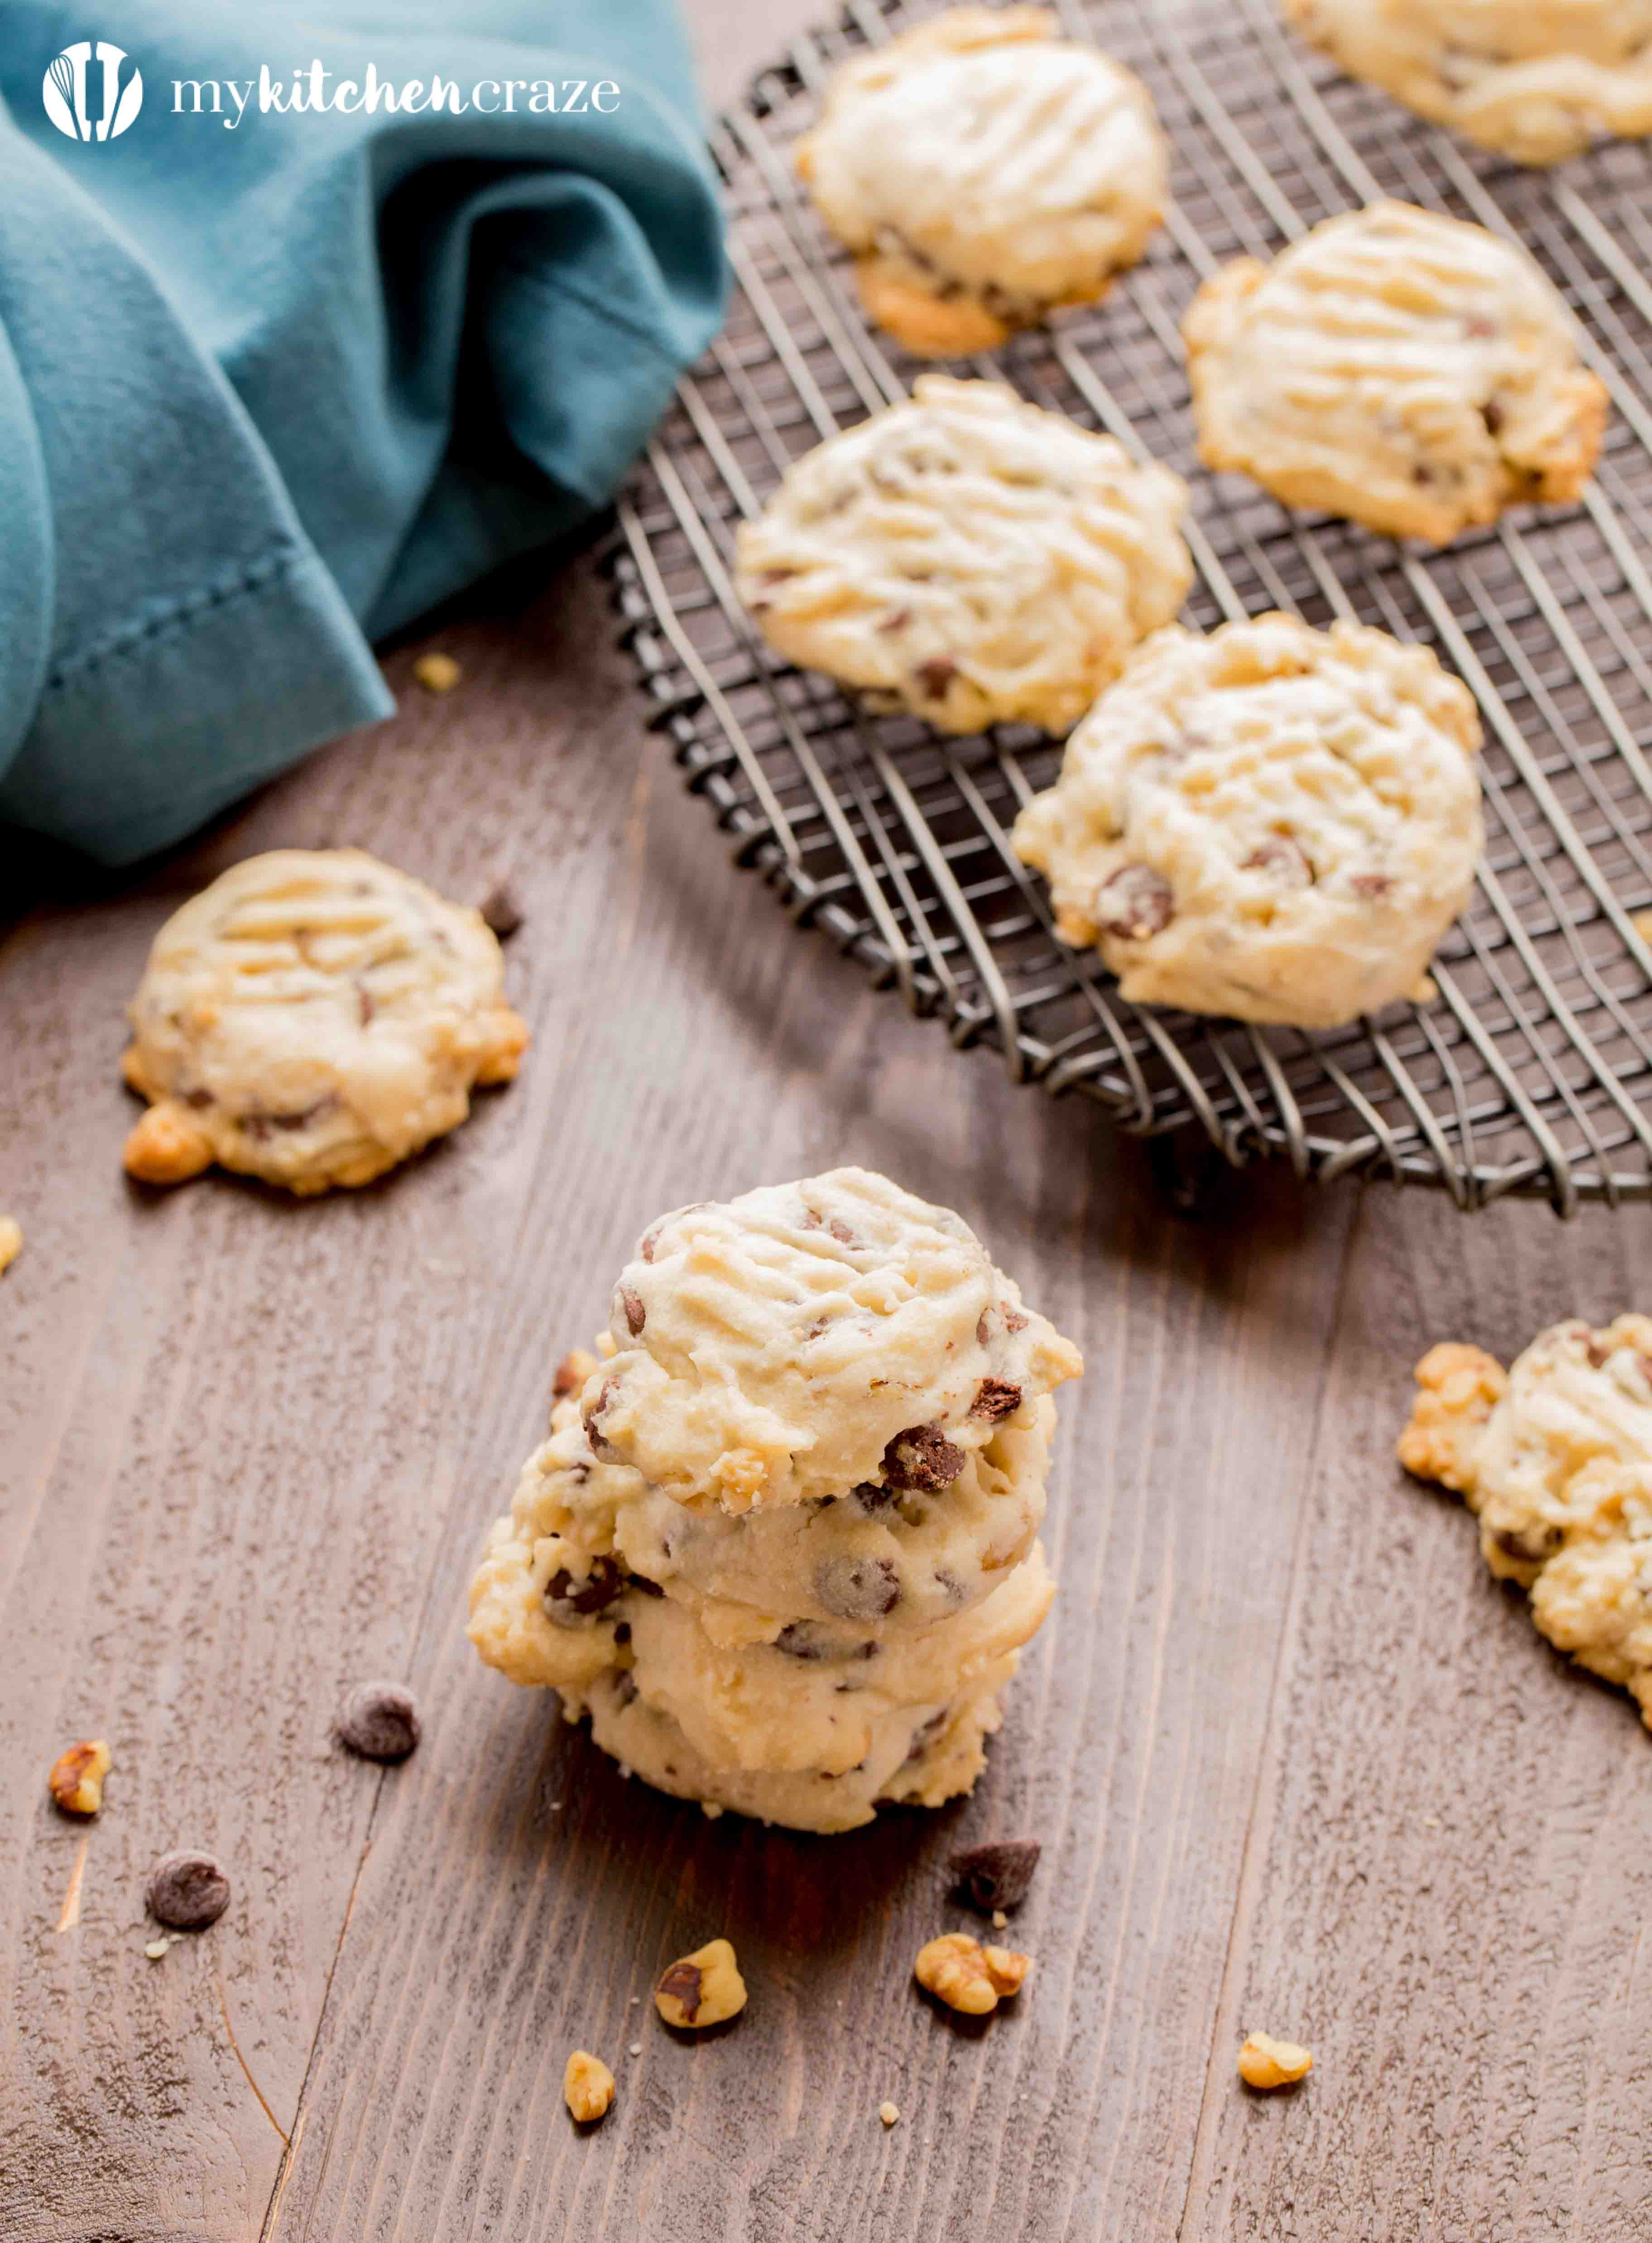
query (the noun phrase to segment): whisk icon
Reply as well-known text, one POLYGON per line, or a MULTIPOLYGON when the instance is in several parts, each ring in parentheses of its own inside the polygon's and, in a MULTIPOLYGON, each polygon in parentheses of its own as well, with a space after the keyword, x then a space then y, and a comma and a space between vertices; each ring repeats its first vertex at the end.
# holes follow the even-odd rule
POLYGON ((42 82, 43 104, 50 121, 66 137, 82 142, 102 141, 118 137, 130 126, 141 107, 143 94, 142 74, 134 68, 123 87, 120 81, 121 65, 127 61, 125 51, 110 42, 75 42, 53 58, 42 82), (103 111, 94 122, 89 116, 86 99, 89 67, 94 58, 103 66, 103 111))

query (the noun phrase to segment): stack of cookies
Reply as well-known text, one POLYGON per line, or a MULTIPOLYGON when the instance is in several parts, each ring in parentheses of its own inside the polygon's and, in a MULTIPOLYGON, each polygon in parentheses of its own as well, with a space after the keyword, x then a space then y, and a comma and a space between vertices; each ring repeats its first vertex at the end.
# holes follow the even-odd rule
POLYGON ((882 1800, 934 1805, 972 1787, 1000 1717, 999 1694, 1048 1609, 1054 1589, 1038 1540, 1055 1415, 1051 1390, 1082 1370, 1078 1352, 1021 1298, 961 1220, 863 1170, 846 1169, 668 1215, 644 1234, 613 1296, 613 1333, 563 1366, 550 1438, 527 1464, 509 1516, 496 1526, 471 1592, 471 1634, 484 1659, 518 1682, 556 1687, 570 1721, 589 1714, 596 1742, 666 1792, 801 1829, 837 1831, 868 1821, 882 1800))

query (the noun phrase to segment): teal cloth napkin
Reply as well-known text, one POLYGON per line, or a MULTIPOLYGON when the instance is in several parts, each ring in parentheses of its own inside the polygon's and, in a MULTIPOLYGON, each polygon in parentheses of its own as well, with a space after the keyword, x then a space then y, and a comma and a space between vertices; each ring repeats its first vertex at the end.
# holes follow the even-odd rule
POLYGON ((689 55, 666 0, 104 0, 90 15, 53 0, 0 0, 0 818, 120 865, 169 844, 323 740, 392 707, 369 646, 507 559, 564 535, 607 501, 721 316, 725 280, 718 199, 696 110, 689 55), (350 110, 370 76, 422 106, 350 110), (76 88, 72 48, 94 37, 125 50, 124 62, 86 55, 76 88), (293 111, 293 72, 330 105, 293 111), (428 107, 438 77, 466 106, 428 107), (262 70, 287 108, 259 104, 262 70))

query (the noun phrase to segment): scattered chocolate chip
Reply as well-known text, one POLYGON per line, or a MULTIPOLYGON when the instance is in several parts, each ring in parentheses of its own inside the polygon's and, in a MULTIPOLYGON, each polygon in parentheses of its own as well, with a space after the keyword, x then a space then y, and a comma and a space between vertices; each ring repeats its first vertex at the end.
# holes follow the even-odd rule
POLYGON ((509 879, 502 875, 494 883, 478 907, 484 922, 502 942, 519 930, 523 922, 524 915, 509 879))
POLYGON ((788 1624, 775 1639, 774 1648, 786 1656, 806 1662, 867 1660, 876 1655, 879 1647, 875 1641, 865 1640, 846 1644, 814 1623, 804 1620, 788 1624))
POLYGON ((1119 868, 1101 886, 1096 897, 1096 917, 1104 930, 1126 940, 1144 940, 1167 927, 1174 914, 1171 888, 1163 875, 1144 864, 1128 864, 1119 868))
POLYGON ((883 1459, 883 1476, 891 1485, 904 1492, 918 1491, 936 1492, 953 1483, 964 1470, 967 1460, 964 1451, 947 1440, 940 1425, 933 1424, 907 1429, 896 1435, 887 1446, 883 1459))
POLYGON ((950 657, 941 657, 926 661, 918 666, 915 674, 922 691, 927 697, 938 700, 945 698, 951 680, 957 673, 959 664, 950 657))
POLYGON ((632 1287, 621 1285, 616 1297, 622 1310, 628 1332, 633 1337, 640 1336, 645 1327, 645 1310, 641 1297, 632 1287))
POLYGON ((995 1423, 999 1422, 1010 1416, 1022 1405, 1022 1389, 1018 1384, 989 1377, 981 1382, 969 1411, 970 1417, 995 1423))
POLYGON ((1312 885, 1314 877, 1311 864, 1300 847, 1287 837, 1278 835, 1271 837, 1243 860, 1241 868, 1266 873, 1275 885, 1288 889, 1302 889, 1312 885))
POLYGON ((575 1577, 565 1568, 560 1568, 549 1579, 543 1597, 550 1618, 565 1627, 603 1612, 625 1592, 630 1579, 617 1562, 605 1556, 593 1557, 588 1575, 575 1577))
POLYGON ((1019 1904, 1027 1894, 1042 1850, 1039 1842, 1029 1839, 1009 1839, 987 1842, 954 1854, 948 1862, 959 1893, 983 1912, 1010 1909, 1019 1904))
POLYGON ((177 1930, 203 1930, 223 1914, 231 1898, 231 1885, 225 1871, 214 1857, 203 1852, 179 1850, 165 1855, 152 1866, 145 1895, 149 1912, 160 1923, 177 1930))
POLYGON ((657 1995, 672 1998, 680 2004, 684 2022, 691 2024, 698 2014, 701 1998, 703 1974, 698 1966, 685 1961, 674 1963, 662 1977, 657 1987, 657 1995))
POLYGON ((895 1566, 885 1558, 853 1558, 840 1554, 823 1560, 814 1570, 813 1586, 819 1603, 840 1618, 866 1620, 886 1616, 900 1600, 901 1592, 895 1566))
POLYGON ((409 1691, 394 1682, 381 1681, 361 1685, 353 1692, 335 1728, 338 1739, 347 1749, 363 1758, 383 1762, 400 1761, 409 1755, 420 1741, 421 1726, 415 1700, 409 1691))

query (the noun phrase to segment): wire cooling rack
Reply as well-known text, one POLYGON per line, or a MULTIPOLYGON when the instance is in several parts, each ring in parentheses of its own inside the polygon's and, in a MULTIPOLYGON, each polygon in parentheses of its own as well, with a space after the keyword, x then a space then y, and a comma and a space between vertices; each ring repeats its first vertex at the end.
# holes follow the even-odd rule
POLYGON ((1446 1186, 1465 1209, 1509 1193, 1547 1196, 1563 1215, 1586 1198, 1652 1197, 1652 951, 1633 917, 1652 903, 1652 166, 1645 144, 1611 144, 1555 172, 1529 172, 1479 153, 1319 62, 1284 30, 1269 0, 1066 0, 1063 28, 1102 44, 1146 79, 1175 150, 1175 210, 1145 262, 1093 306, 969 366, 1177 468, 1194 487, 1190 542, 1200 576, 1184 618, 1198 627, 1278 606, 1321 625, 1343 614, 1432 644, 1474 690, 1484 715, 1487 854, 1473 902, 1435 964, 1438 996, 1331 1034, 1264 1029, 1126 1003, 1096 958, 1055 940, 1047 892, 1007 845, 1015 812, 1059 768, 1060 745, 1021 727, 954 740, 904 716, 870 716, 824 677, 792 671, 762 646, 731 589, 733 533, 801 452, 907 392, 917 365, 863 321, 848 267, 795 185, 789 144, 813 118, 830 71, 932 9, 858 0, 837 24, 799 40, 718 125, 712 143, 729 200, 736 293, 725 333, 690 378, 620 513, 613 570, 628 643, 687 778, 799 920, 823 930, 961 1045, 994 1050, 1015 1080, 1089 1096, 1144 1134, 1199 1125, 1236 1165, 1258 1150, 1285 1154, 1305 1175, 1364 1170, 1446 1186), (1197 469, 1178 322, 1198 282, 1234 254, 1270 255, 1321 219, 1386 193, 1469 219, 1527 243, 1568 300, 1615 407, 1595 483, 1577 509, 1523 512, 1437 555, 1394 544, 1343 522, 1288 512, 1249 482, 1197 469))

